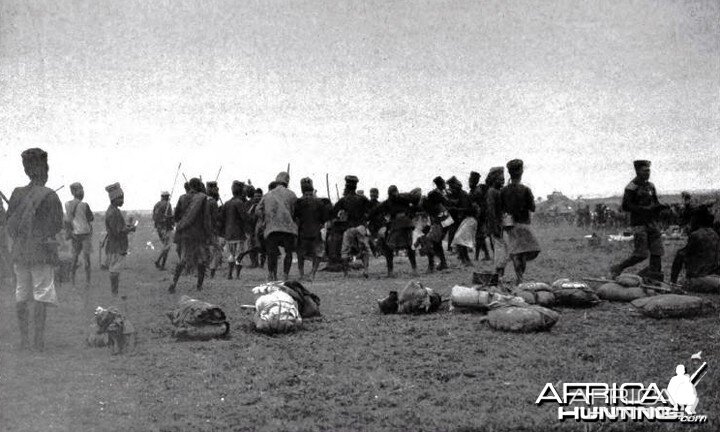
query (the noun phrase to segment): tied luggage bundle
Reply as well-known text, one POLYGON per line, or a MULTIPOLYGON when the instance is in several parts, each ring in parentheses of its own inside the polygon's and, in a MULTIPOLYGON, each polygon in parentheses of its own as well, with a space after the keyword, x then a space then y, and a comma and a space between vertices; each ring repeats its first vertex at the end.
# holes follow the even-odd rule
MULTIPOLYGON (((432 289, 425 287, 420 283, 416 281, 409 281, 397 296, 397 312, 403 314, 431 313, 439 310, 442 300, 439 294, 435 293, 432 289)), ((378 302, 383 313, 394 313, 393 302, 392 298, 395 296, 391 293, 387 298, 378 302)))
POLYGON ((555 295, 550 285, 542 282, 525 282, 518 285, 513 292, 514 295, 522 298, 527 304, 535 304, 548 307, 553 306, 556 302, 555 295))
POLYGON ((675 294, 663 294, 661 295, 637 299, 631 302, 632 305, 645 315, 658 319, 667 318, 692 318, 704 315, 711 312, 715 309, 713 304, 709 301, 699 297, 675 294))
POLYGON ((560 314, 550 309, 536 305, 529 305, 523 301, 503 299, 490 304, 491 309, 487 316, 488 322, 492 329, 513 332, 533 332, 549 330, 558 321, 560 314))
POLYGON ((626 302, 631 302, 637 299, 652 296, 656 294, 654 290, 640 286, 628 287, 614 282, 610 282, 602 285, 597 289, 597 293, 600 298, 607 301, 626 302))
POLYGON ((106 309, 98 306, 94 313, 93 322, 86 340, 87 345, 91 347, 110 347, 112 355, 121 354, 129 346, 134 347, 136 343, 134 325, 122 315, 117 308, 111 307, 106 309))
POLYGON ((592 307, 601 301, 597 294, 584 282, 572 281, 566 278, 556 280, 551 287, 557 305, 572 307, 592 307))
POLYGON ((525 302, 522 298, 504 294, 494 291, 494 288, 486 287, 468 287, 456 285, 451 288, 451 306, 455 308, 482 311, 486 311, 490 309, 490 305, 494 302, 503 301, 508 301, 512 300, 516 302, 525 302))
POLYGON ((230 330, 230 325, 223 310, 218 306, 183 295, 179 300, 177 308, 167 313, 167 315, 174 327, 173 334, 176 338, 183 339, 196 339, 203 340, 213 338, 219 338, 227 336, 230 330))
POLYGON ((308 290, 300 283, 296 281, 289 281, 285 282, 272 282, 254 288, 253 293, 260 296, 256 299, 254 322, 256 330, 269 334, 293 332, 301 328, 303 319, 321 316, 319 308, 320 298, 308 290))
POLYGON ((714 294, 720 294, 720 275, 708 275, 703 277, 691 278, 687 281, 687 290, 692 292, 714 294))

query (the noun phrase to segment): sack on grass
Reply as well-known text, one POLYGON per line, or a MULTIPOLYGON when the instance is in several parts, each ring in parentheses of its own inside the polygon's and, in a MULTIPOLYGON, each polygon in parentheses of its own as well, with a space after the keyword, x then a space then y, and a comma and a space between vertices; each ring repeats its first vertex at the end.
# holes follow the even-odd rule
POLYGON ((441 297, 431 289, 423 286, 422 284, 416 281, 410 281, 400 292, 398 296, 398 313, 410 314, 421 313, 430 313, 438 310, 442 302, 441 297))
POLYGON ((550 309, 541 306, 533 305, 518 306, 510 305, 505 305, 492 309, 488 314, 488 323, 493 329, 512 332, 532 332, 549 330, 558 320, 560 315, 556 312, 550 309))
POLYGON ((559 279, 552 284, 552 291, 555 296, 556 304, 558 305, 572 307, 592 307, 601 301, 598 296, 585 282, 572 281, 569 279, 559 279))
POLYGON ((271 334, 278 333, 286 333, 295 331, 301 328, 302 324, 302 319, 297 304, 289 294, 281 290, 278 290, 262 295, 256 299, 255 306, 256 310, 254 318, 255 327, 258 331, 271 334))
POLYGON ((530 304, 534 304, 547 307, 555 305, 556 301, 555 296, 550 290, 520 290, 518 285, 518 288, 512 292, 513 294, 523 299, 526 303, 530 304))
POLYGON ((201 339, 226 336, 229 332, 230 327, 224 312, 219 306, 212 304, 183 295, 180 299, 177 307, 173 310, 167 313, 167 315, 174 327, 173 331, 173 335, 178 338, 196 338, 201 339))
POLYGON ((667 318, 691 318, 701 316, 709 313, 714 310, 713 304, 709 301, 700 297, 674 294, 664 294, 655 296, 643 298, 632 301, 632 305, 645 315, 658 319, 667 318))
POLYGON ((524 300, 517 296, 498 293, 492 291, 492 287, 468 287, 456 285, 451 288, 451 304, 454 308, 458 308, 471 310, 486 311, 490 309, 495 304, 527 304, 524 300))
POLYGON ((639 286, 630 287, 624 286, 618 283, 610 282, 602 285, 597 289, 597 293, 600 298, 604 300, 620 302, 630 302, 639 298, 642 298, 654 295, 655 291, 646 289, 639 286))
POLYGON ((692 292, 714 294, 720 294, 720 275, 709 275, 701 277, 692 278, 687 281, 687 290, 692 292))
POLYGON ((620 285, 627 287, 638 287, 643 284, 643 280, 641 276, 634 274, 627 273, 623 273, 615 277, 615 282, 620 285))

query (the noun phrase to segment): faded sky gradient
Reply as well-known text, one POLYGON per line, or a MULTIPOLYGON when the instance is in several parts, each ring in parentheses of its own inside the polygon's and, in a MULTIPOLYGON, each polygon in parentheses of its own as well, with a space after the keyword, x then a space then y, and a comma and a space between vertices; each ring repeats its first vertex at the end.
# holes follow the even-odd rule
POLYGON ((222 164, 221 194, 227 198, 231 180, 251 178, 263 188, 291 161, 291 188, 299 191, 299 178, 311 175, 321 195, 325 195, 324 174, 329 171, 333 198, 346 173, 359 175, 361 190, 397 184, 402 191, 418 185, 427 192, 435 175, 458 175, 465 185, 471 169, 486 174, 489 168, 516 157, 526 160, 526 180, 538 197, 559 190, 570 196, 618 195, 633 175, 632 159, 653 159, 653 179, 660 192, 720 188, 720 9, 717 1, 319 1, 297 0, 227 1, 8 1, 0 2, 0 189, 8 195, 13 187, 26 182, 18 155, 26 147, 39 146, 50 152, 50 186, 67 185, 59 195, 69 200, 69 182, 83 181, 88 202, 98 211, 108 206, 103 186, 119 180, 126 191, 126 209, 151 209, 161 189, 170 189, 178 161, 186 175, 213 179, 222 164))

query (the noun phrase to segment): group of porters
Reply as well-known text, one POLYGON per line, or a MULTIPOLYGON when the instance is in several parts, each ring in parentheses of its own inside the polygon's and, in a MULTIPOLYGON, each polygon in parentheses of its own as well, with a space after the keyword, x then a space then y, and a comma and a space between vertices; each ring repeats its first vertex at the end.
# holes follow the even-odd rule
MULTIPOLYGON (((313 259, 313 277, 323 253, 334 256, 346 275, 352 258, 359 258, 366 277, 369 257, 374 251, 385 256, 390 277, 393 273, 394 252, 404 249, 415 273, 415 248, 428 257, 428 271, 435 271, 434 258, 440 258, 439 270, 447 267, 442 241, 447 238, 463 264, 470 265, 469 251, 485 244, 485 236, 490 237, 495 269, 484 285, 472 289, 499 296, 486 305, 536 310, 542 305, 530 305, 548 291, 562 305, 563 291, 587 292, 589 287, 570 281, 559 281, 547 287, 530 289, 522 283, 526 264, 541 252, 530 224, 530 215, 536 208, 531 190, 522 183, 523 161, 516 159, 507 163, 511 182, 505 186, 504 167, 491 168, 483 189, 477 172, 470 177, 471 193, 464 192, 460 180, 434 178, 435 188, 423 197, 418 190, 403 195, 392 185, 388 191, 388 199, 381 203, 357 192, 358 177, 348 175, 343 196, 334 205, 316 195, 310 179, 300 180, 303 195, 299 200, 289 188, 289 173, 281 172, 265 194, 255 188, 252 200, 247 201, 248 185, 233 181, 233 198, 221 206, 217 185, 191 178, 173 210, 167 193, 155 208, 154 219, 163 247, 154 265, 163 269, 173 240, 180 258, 168 291, 175 292, 179 278, 188 266, 197 269, 197 290, 201 290, 207 269, 213 276, 222 258, 219 238, 224 238, 228 252, 229 275, 238 277, 242 256, 256 252, 265 254, 269 281, 277 281, 279 249, 284 248, 283 280, 288 281, 293 253, 297 253, 301 278, 305 257, 313 259), (519 292, 497 292, 507 262, 513 261, 519 292), (428 218, 422 236, 413 241, 414 218, 421 212, 428 218), (326 246, 320 233, 329 221, 326 246)), ((82 185, 72 184, 73 199, 63 209, 56 192, 45 186, 49 170, 47 153, 37 147, 22 152, 22 164, 31 182, 13 191, 3 223, 11 244, 10 255, 14 270, 17 315, 22 348, 29 347, 28 327, 30 306, 34 306, 35 348, 43 350, 46 306, 56 304, 55 269, 58 260, 56 236, 64 227, 73 247, 73 275, 80 255, 85 258, 86 285, 90 284, 89 257, 92 215, 83 199, 82 185)), ((622 208, 630 213, 634 236, 634 254, 611 268, 613 278, 619 277, 625 269, 649 258, 649 266, 639 273, 654 287, 663 280, 660 260, 664 248, 654 219, 662 207, 650 179, 650 161, 635 161, 636 177, 626 186, 622 208)), ((678 268, 685 267, 689 286, 717 292, 720 244, 709 210, 701 207, 692 215, 687 246, 677 256, 678 268)), ((300 323, 305 297, 319 305, 319 298, 289 282, 274 282, 255 291, 264 300, 254 305, 259 330, 276 331, 292 329, 297 326, 269 324, 289 317, 300 323)), ((128 223, 120 209, 124 202, 124 193, 118 182, 107 187, 110 203, 105 215, 107 234, 104 244, 112 294, 118 295, 120 275, 128 249, 128 234, 134 231, 136 224, 128 223)), ((435 293, 416 282, 397 294, 397 312, 432 312, 444 303, 435 293)), ((198 317, 201 325, 209 316, 212 325, 222 324, 225 318, 213 306, 187 298, 174 323, 186 323, 198 317)), ((114 331, 123 327, 117 313, 101 308, 96 315, 114 331)), ((462 307, 462 295, 454 293, 448 301, 462 307)), ((383 309, 393 311, 391 295, 384 304, 383 309)), ((227 334, 229 326, 223 325, 221 334, 227 334)), ((649 298, 666 298, 663 294, 649 298)))

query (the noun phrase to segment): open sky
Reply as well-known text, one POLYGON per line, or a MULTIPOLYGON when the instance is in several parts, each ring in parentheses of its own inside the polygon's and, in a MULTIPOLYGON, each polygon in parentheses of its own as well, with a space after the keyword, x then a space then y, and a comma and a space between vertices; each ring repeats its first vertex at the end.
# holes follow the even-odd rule
POLYGON ((298 190, 300 177, 311 176, 320 194, 325 195, 325 173, 329 173, 333 197, 345 174, 358 175, 361 190, 395 184, 403 191, 416 186, 429 190, 436 175, 460 177, 464 184, 471 169, 482 173, 515 157, 526 160, 526 181, 540 197, 558 189, 571 197, 617 195, 633 176, 632 159, 641 158, 653 160, 653 180, 661 193, 686 189, 720 189, 720 1, 598 1, 394 1, 302 0, 184 1, 6 0, 0 3, 0 189, 8 195, 13 187, 26 183, 19 152, 38 145, 50 152, 50 187, 65 185, 60 199, 70 199, 68 184, 80 180, 95 211, 108 206, 104 186, 118 180, 126 191, 126 209, 151 209, 162 189, 170 189, 179 162, 185 175, 214 179, 220 167, 221 194, 227 198, 232 179, 248 180, 263 187, 291 162, 291 188, 298 190))

